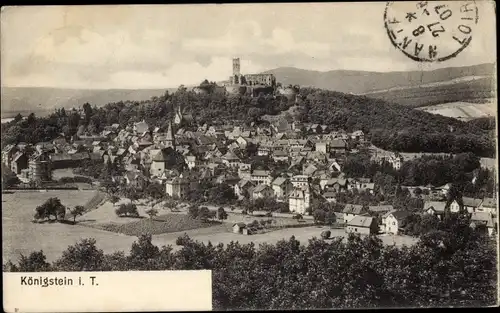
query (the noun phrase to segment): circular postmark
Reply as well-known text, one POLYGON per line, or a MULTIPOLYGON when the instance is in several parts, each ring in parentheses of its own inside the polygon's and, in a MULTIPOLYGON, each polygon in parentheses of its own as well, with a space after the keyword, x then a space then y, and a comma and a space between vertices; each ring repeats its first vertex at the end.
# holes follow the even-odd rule
POLYGON ((386 30, 392 44, 410 58, 416 61, 425 62, 441 62, 455 57, 470 44, 474 30, 478 21, 478 11, 475 1, 414 1, 410 2, 403 1, 399 2, 387 2, 384 14, 384 21, 386 30))

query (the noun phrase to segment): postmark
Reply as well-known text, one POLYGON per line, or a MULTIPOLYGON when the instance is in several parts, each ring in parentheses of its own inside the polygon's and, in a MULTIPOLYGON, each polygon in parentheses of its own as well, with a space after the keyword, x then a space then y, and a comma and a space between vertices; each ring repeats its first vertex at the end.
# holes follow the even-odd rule
POLYGON ((386 30, 391 43, 408 57, 418 62, 442 62, 455 57, 470 45, 479 19, 478 10, 475 1, 417 1, 409 2, 387 2, 384 14, 384 21, 386 30))

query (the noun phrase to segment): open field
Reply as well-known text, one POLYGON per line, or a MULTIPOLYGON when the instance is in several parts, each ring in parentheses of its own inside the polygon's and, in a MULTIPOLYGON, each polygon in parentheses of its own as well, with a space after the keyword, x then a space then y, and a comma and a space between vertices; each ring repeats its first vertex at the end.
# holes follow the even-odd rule
MULTIPOLYGON (((112 222, 131 223, 131 218, 117 218, 114 212, 115 206, 108 202, 76 219, 79 224, 73 225, 58 223, 48 223, 40 224, 32 222, 34 208, 42 203, 50 197, 59 197, 64 205, 68 206, 83 205, 95 196, 95 191, 72 191, 24 192, 17 192, 3 195, 2 223, 4 248, 2 252, 4 263, 8 260, 17 261, 21 253, 27 255, 34 251, 43 250, 49 262, 56 260, 69 245, 73 245, 84 238, 95 238, 100 249, 107 253, 118 251, 130 252, 131 244, 138 238, 95 228, 95 224, 112 222)), ((304 244, 314 237, 319 237, 323 227, 310 226, 306 227, 280 229, 261 234, 247 235, 231 233, 233 222, 242 221, 249 222, 263 218, 252 216, 248 218, 243 215, 228 212, 229 217, 221 224, 213 226, 182 231, 153 235, 153 243, 158 246, 171 245, 177 250, 181 247, 175 245, 176 239, 185 233, 196 241, 228 244, 232 241, 237 241, 243 244, 253 242, 257 244, 262 243, 275 243, 280 240, 287 239, 293 236, 304 244)), ((392 245, 395 241, 396 245, 411 244, 417 240, 410 237, 398 236, 394 237, 383 235, 379 237, 387 244, 392 245)), ((160 209, 160 215, 174 216, 179 215, 186 217, 185 212, 173 213, 168 209, 160 209)), ((296 220, 284 218, 274 218, 281 224, 298 224, 296 220)), ((332 236, 346 236, 343 229, 331 229, 332 236)), ((138 205, 138 209, 141 216, 145 216, 146 205, 138 205)), ((143 219, 145 223, 151 221, 143 219)), ((181 218, 172 218, 177 220, 181 218)))
POLYGON ((426 84, 420 84, 416 86, 403 86, 403 88, 393 88, 390 90, 375 91, 364 94, 368 97, 380 99, 393 103, 415 108, 444 103, 450 103, 460 101, 473 101, 490 98, 494 97, 494 81, 493 76, 487 75, 474 76, 464 77, 458 79, 426 84))
POLYGON ((458 119, 465 121, 477 118, 491 116, 495 117, 496 113, 496 101, 493 99, 489 99, 486 103, 455 102, 446 103, 423 107, 418 109, 434 114, 437 114, 458 119))
POLYGON ((93 197, 96 192, 90 191, 63 190, 59 191, 37 192, 17 192, 2 195, 2 224, 3 246, 2 254, 5 263, 8 260, 17 261, 21 253, 26 255, 34 251, 43 250, 49 260, 56 260, 69 245, 74 244, 83 238, 95 238, 102 249, 107 252, 112 252, 116 250, 129 250, 134 238, 127 236, 94 229, 82 226, 57 223, 50 223, 39 224, 31 222, 33 217, 35 207, 41 204, 50 197, 59 197, 64 205, 69 206, 83 205, 93 197))

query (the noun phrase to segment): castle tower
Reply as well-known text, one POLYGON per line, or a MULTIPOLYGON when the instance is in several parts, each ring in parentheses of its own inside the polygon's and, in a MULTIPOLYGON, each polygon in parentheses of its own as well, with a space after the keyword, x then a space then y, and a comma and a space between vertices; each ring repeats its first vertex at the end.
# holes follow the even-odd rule
POLYGON ((240 73, 240 59, 238 58, 233 58, 233 76, 238 76, 238 78, 241 74, 240 73))

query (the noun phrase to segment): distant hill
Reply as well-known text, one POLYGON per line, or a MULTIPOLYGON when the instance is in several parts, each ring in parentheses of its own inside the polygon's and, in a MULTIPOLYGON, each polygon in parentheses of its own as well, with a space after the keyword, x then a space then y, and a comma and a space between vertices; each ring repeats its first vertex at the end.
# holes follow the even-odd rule
POLYGON ((494 85, 492 78, 495 72, 495 64, 482 64, 473 66, 459 67, 453 67, 429 71, 388 72, 384 73, 378 72, 338 70, 323 72, 286 67, 274 69, 266 72, 274 74, 279 82, 284 85, 295 84, 348 93, 359 94, 365 94, 370 97, 374 97, 401 104, 415 106, 435 104, 436 99, 430 99, 431 103, 424 97, 428 92, 438 93, 453 90, 447 94, 455 94, 455 99, 448 100, 442 97, 437 101, 464 101, 470 98, 474 99, 492 96, 494 85), (471 84, 475 86, 464 88, 475 91, 472 95, 466 92, 456 95, 456 91, 471 84), (478 78, 473 81, 463 81, 467 78, 478 78), (408 93, 412 94, 412 99, 408 100, 408 93), (426 86, 424 90, 420 86, 426 86))
MULTIPOLYGON (((385 73, 375 72, 338 70, 323 72, 284 67, 271 70, 264 72, 274 74, 279 82, 285 85, 290 84, 356 94, 365 94, 370 97, 382 99, 392 103, 396 103, 416 107, 456 101, 463 101, 494 97, 493 92, 494 86, 492 78, 495 71, 494 64, 483 64, 474 66, 448 68, 430 71, 389 72, 385 73), (465 78, 477 78, 472 81, 464 81, 465 78)), ((1 112, 2 118, 12 117, 19 113, 26 115, 32 112, 41 115, 51 112, 56 108, 62 107, 69 108, 82 105, 87 102, 99 106, 112 102, 149 100, 152 96, 161 96, 166 91, 174 91, 178 88, 150 89, 109 89, 105 90, 22 87, 17 88, 7 87, 2 87, 1 104, 1 112)))
POLYGON ((33 112, 39 115, 43 115, 48 112, 52 112, 56 108, 64 107, 68 108, 80 106, 87 102, 93 105, 101 106, 111 102, 128 101, 137 101, 148 100, 154 96, 161 96, 167 91, 175 91, 177 88, 153 89, 109 89, 105 90, 91 89, 73 89, 51 88, 23 87, 2 87, 1 94, 1 112, 2 118, 6 118, 14 116, 18 113, 25 115, 33 112))

